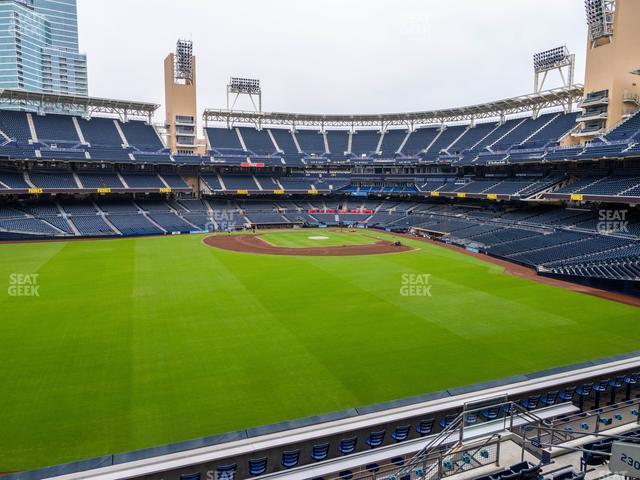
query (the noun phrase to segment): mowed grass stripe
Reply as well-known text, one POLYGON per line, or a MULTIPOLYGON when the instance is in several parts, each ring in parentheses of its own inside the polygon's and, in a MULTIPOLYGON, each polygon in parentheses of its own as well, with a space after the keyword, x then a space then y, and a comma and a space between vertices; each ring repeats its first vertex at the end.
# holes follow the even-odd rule
MULTIPOLYGON (((7 339, 0 352, 0 371, 7 394, 0 397, 0 471, 12 471, 150 446, 379 402, 638 349, 638 309, 503 274, 501 267, 430 244, 401 239, 421 250, 395 255, 360 257, 274 257, 230 252, 203 246, 199 235, 47 244, 0 245, 0 271, 3 275, 23 268, 40 269, 41 298, 1 297, 0 338, 7 339), (402 297, 400 290, 403 273, 431 274, 432 297, 402 297)), ((306 230, 292 235, 324 235, 327 230, 306 230)), ((386 234, 367 231, 367 235, 390 239, 386 234)))
MULTIPOLYGON (((75 450, 78 444, 87 443, 95 451, 103 450, 122 440, 128 429, 126 422, 120 422, 116 415, 128 412, 129 397, 119 394, 130 385, 131 358, 129 338, 130 318, 112 313, 117 304, 120 312, 125 312, 130 295, 134 241, 124 241, 118 246, 119 267, 112 269, 111 248, 108 244, 79 242, 50 244, 60 247, 57 254, 39 269, 40 298, 24 297, 12 298, 4 311, 12 311, 11 317, 1 324, 3 340, 6 326, 20 326, 20 333, 4 349, 9 354, 2 357, 3 385, 11 385, 0 399, 4 441, 11 446, 2 445, 4 471, 17 470, 25 459, 38 458, 41 465, 50 463, 44 459, 56 459, 58 455, 51 456, 53 438, 56 451, 75 450), (110 284, 109 289, 93 288, 97 277, 110 284), (19 360, 16 365, 9 365, 8 360, 13 357, 19 360)), ((37 251, 36 245, 14 246, 19 251, 26 249, 37 251)))

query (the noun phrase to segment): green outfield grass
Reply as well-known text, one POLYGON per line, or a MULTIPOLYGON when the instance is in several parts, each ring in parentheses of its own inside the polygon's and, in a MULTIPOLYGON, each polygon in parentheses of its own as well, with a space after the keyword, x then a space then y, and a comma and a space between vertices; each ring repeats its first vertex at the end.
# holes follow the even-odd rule
MULTIPOLYGON (((0 278, 6 287, 0 292, 0 380, 0 473, 120 452, 385 401, 631 351, 640 348, 639 309, 506 275, 498 266, 438 246, 402 239, 420 250, 396 255, 345 257, 304 257, 260 256, 213 249, 202 244, 202 235, 91 241, 0 245, 0 278), (21 274, 37 274, 38 297, 10 297, 8 286, 21 274), (401 295, 404 280, 416 281, 419 274, 430 274, 431 297, 401 295)), ((324 230, 282 235, 269 232, 270 241, 293 242, 298 236, 325 235, 324 230)))
POLYGON ((341 246, 369 244, 376 242, 377 239, 360 232, 356 233, 350 232, 349 230, 341 231, 322 229, 310 230, 304 229, 286 232, 270 233, 261 233, 260 238, 270 244, 280 247, 300 248, 315 247, 341 246))

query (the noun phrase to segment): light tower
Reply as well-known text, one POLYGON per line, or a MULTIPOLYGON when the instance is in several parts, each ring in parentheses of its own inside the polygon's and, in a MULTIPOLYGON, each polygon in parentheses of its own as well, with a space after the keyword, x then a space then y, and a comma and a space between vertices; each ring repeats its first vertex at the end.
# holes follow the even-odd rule
MULTIPOLYGON (((571 54, 566 46, 562 46, 538 53, 533 56, 534 75, 534 92, 539 93, 544 89, 549 73, 556 71, 559 73, 562 83, 564 87, 570 87, 574 85, 575 69, 575 55, 571 54)), ((568 101, 564 108, 567 113, 572 111, 573 107, 573 101, 568 101)), ((537 117, 539 110, 534 110, 534 117, 537 117)))
POLYGON ((204 153, 205 148, 202 141, 197 139, 197 132, 196 59, 193 55, 193 43, 189 40, 177 40, 175 53, 168 54, 164 62, 165 76, 165 95, 167 143, 172 152, 185 154, 204 153))
POLYGON ((585 96, 580 105, 582 113, 578 119, 581 128, 575 135, 586 141, 614 127, 640 108, 640 83, 637 76, 632 73, 640 64, 640 0, 585 0, 586 17, 589 30, 588 35, 584 92, 585 96))
POLYGON ((534 92, 537 93, 543 90, 546 81, 550 72, 558 71, 564 87, 569 87, 574 84, 575 70, 575 55, 571 54, 566 46, 563 46, 535 54, 533 58, 535 76, 534 77, 534 92))
POLYGON ((227 87, 227 110, 233 110, 240 96, 244 95, 248 97, 252 104, 255 112, 262 112, 262 92, 259 79, 255 79, 236 77, 231 77, 227 87), (233 101, 231 103, 231 97, 233 97, 233 101), (258 103, 256 104, 256 98, 258 103))

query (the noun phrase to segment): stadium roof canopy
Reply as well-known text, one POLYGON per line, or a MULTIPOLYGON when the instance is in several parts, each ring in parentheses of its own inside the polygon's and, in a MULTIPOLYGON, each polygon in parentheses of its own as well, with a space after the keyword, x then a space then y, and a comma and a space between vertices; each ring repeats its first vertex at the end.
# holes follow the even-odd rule
POLYGON ((140 117, 148 117, 150 121, 154 113, 160 106, 156 104, 122 100, 117 100, 93 97, 48 93, 29 92, 21 90, 5 89, 0 89, 0 105, 9 105, 21 107, 28 107, 42 111, 85 112, 90 115, 96 113, 118 114, 125 121, 129 116, 140 117))
POLYGON ((574 85, 569 87, 564 87, 497 101, 476 105, 440 110, 387 114, 335 115, 238 111, 219 109, 206 109, 203 116, 206 123, 217 122, 265 125, 320 126, 320 127, 335 126, 345 127, 366 126, 407 126, 412 127, 416 125, 439 124, 450 122, 473 121, 480 119, 503 118, 510 115, 534 111, 538 112, 545 109, 561 106, 565 107, 583 98, 583 85, 574 85))

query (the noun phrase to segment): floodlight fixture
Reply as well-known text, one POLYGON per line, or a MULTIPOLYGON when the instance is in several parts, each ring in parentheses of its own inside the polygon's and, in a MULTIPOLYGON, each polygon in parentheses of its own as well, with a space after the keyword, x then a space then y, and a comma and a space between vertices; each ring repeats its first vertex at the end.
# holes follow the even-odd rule
POLYGON ((535 73, 540 73, 562 67, 571 65, 572 61, 572 56, 566 46, 562 46, 538 53, 533 56, 534 66, 535 73))
POLYGON ((615 0, 585 0, 585 7, 588 27, 592 43, 596 43, 599 39, 613 36, 613 22, 615 11, 615 0))
POLYGON ((193 81, 193 42, 189 40, 178 39, 176 47, 174 69, 174 76, 176 80, 181 80, 190 85, 193 81))
POLYGON ((254 79, 238 77, 231 77, 228 88, 230 93, 243 94, 252 94, 256 95, 261 93, 260 80, 258 79, 254 79))
POLYGON ((259 78, 255 79, 242 77, 231 77, 227 86, 227 110, 233 110, 240 96, 248 96, 253 106, 255 112, 262 112, 262 92, 259 78), (257 105, 256 102, 254 97, 257 97, 257 105), (231 101, 231 97, 233 97, 233 101, 231 101))
MULTIPOLYGON (((534 78, 534 92, 539 93, 545 88, 545 82, 547 81, 549 73, 555 70, 559 73, 564 87, 570 87, 574 85, 575 69, 575 55, 571 53, 566 46, 555 47, 555 48, 537 53, 533 55, 534 78)), ((571 105, 567 105, 567 111, 571 111, 571 105)), ((534 109, 534 116, 538 114, 534 109)))

